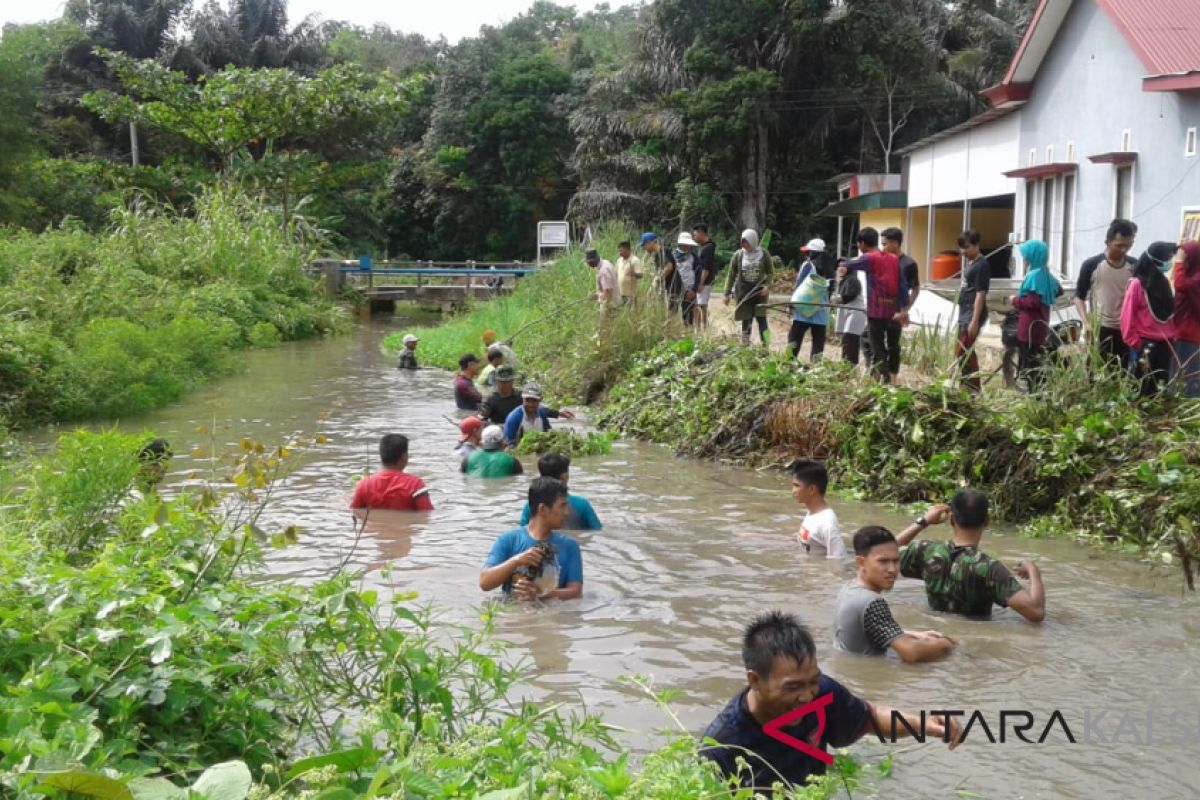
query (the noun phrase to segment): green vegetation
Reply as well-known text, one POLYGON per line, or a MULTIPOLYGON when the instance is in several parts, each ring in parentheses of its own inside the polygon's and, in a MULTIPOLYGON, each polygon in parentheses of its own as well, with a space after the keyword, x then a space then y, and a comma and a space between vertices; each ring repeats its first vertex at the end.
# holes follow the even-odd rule
MULTIPOLYGON (((519 280, 512 295, 472 306, 467 312, 436 327, 420 330, 419 357, 426 363, 455 371, 461 355, 471 352, 484 357, 483 333, 491 329, 500 341, 511 340, 519 355, 521 372, 537 376, 556 403, 591 402, 603 394, 642 351, 682 333, 678 315, 669 313, 664 304, 652 297, 649 274, 643 278, 638 306, 620 307, 611 315, 603 318, 594 299, 595 273, 582 262, 583 252, 562 253, 556 262, 542 271, 519 280)), ((630 235, 616 229, 603 232, 595 242, 603 253, 615 253, 617 243, 630 235)), ((398 353, 405 330, 384 340, 385 350, 398 353)))
MULTIPOLYGON (((246 439, 233 454, 213 459, 207 485, 173 499, 133 494, 141 437, 79 431, 63 436, 54 452, 33 462, 9 463, 2 485, 21 487, 0 498, 0 571, 0 613, 5 633, 0 655, 0 793, 10 798, 186 799, 402 797, 417 800, 460 798, 751 798, 750 791, 729 791, 697 755, 700 744, 680 729, 636 765, 600 717, 510 699, 523 669, 501 658, 502 645, 491 638, 492 608, 479 629, 447 630, 413 595, 366 588, 360 576, 340 572, 306 587, 263 581, 255 574, 268 542, 282 547, 304 534, 294 529, 263 531, 257 522, 290 456, 321 441, 293 441, 273 450, 246 439)), ((815 800, 857 786, 863 778, 859 763, 841 754, 826 779, 785 796, 815 800)), ((665 707, 676 693, 655 691, 647 679, 631 678, 631 683, 665 707)))
POLYGON ((313 250, 260 205, 237 192, 215 189, 198 196, 193 214, 182 216, 169 207, 151 206, 135 198, 115 213, 108 231, 93 234, 73 225, 40 234, 0 230, 0 418, 14 425, 138 413, 173 401, 189 388, 233 368, 236 350, 333 332, 347 325, 343 313, 317 295, 314 282, 302 271, 313 250))
POLYGON ((559 453, 573 457, 606 454, 610 453, 615 434, 607 432, 603 433, 588 432, 582 435, 572 430, 559 428, 544 432, 532 431, 525 433, 516 449, 516 453, 524 455, 530 454, 559 453))
POLYGON ((823 362, 811 368, 759 349, 694 344, 685 338, 644 354, 610 394, 610 403, 597 415, 597 423, 641 438, 677 445, 682 453, 695 456, 780 463, 797 456, 826 458, 840 487, 872 499, 905 503, 945 501, 956 487, 967 484, 988 490, 997 519, 1024 524, 1033 535, 1067 535, 1182 562, 1189 585, 1194 578, 1200 545, 1195 523, 1200 511, 1200 407, 1168 397, 1135 402, 1129 378, 1078 359, 1051 372, 1041 395, 989 392, 981 398, 968 395, 943 375, 916 389, 881 387, 841 363, 823 362))
POLYGON ((487 27, 453 45, 379 25, 365 29, 337 20, 289 19, 287 0, 236 0, 227 4, 182 0, 73 0, 55 22, 6 28, 0 43, 0 154, 0 224, 53 229, 69 216, 99 230, 121 190, 133 188, 185 208, 219 173, 252 190, 289 220, 298 211, 345 254, 460 260, 532 258, 537 220, 570 218, 580 223, 615 218, 657 225, 664 220, 707 221, 725 243, 745 226, 777 229, 783 253, 813 235, 832 236, 831 221, 816 214, 831 199, 826 179, 837 172, 894 172, 896 149, 987 108, 980 91, 1000 77, 1036 4, 1026 1, 896 4, 888 1, 664 0, 585 12, 539 0, 503 25, 487 27))

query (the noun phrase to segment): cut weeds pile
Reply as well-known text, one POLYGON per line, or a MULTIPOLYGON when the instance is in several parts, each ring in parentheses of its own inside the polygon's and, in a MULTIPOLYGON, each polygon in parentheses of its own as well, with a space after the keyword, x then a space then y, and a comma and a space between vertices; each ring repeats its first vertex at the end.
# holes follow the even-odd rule
POLYGON ((1051 376, 1043 395, 994 394, 972 397, 944 378, 917 389, 882 388, 842 363, 826 362, 810 367, 758 348, 703 345, 680 339, 641 356, 612 391, 609 405, 596 417, 599 424, 651 441, 676 444, 681 455, 750 463, 785 463, 798 455, 826 459, 839 486, 872 499, 904 503, 945 501, 957 487, 968 484, 988 491, 997 520, 1026 524, 1033 535, 1070 535, 1182 562, 1190 586, 1200 554, 1200 541, 1192 521, 1200 518, 1200 407, 1168 397, 1134 402, 1124 377, 1099 371, 1083 382, 1075 373, 1051 376))

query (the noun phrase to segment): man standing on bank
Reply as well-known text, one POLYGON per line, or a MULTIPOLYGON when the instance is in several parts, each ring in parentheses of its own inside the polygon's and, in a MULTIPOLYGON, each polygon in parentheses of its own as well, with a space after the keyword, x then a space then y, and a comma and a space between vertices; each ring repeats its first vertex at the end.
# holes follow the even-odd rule
POLYGON ((958 337, 956 351, 962 382, 970 392, 980 392, 979 365, 976 344, 980 331, 987 319, 986 297, 990 287, 990 265, 980 248, 981 236, 976 230, 966 230, 957 238, 961 254, 968 262, 968 266, 963 272, 959 295, 958 337))
POLYGON ((1101 357, 1124 367, 1130 349, 1123 341, 1120 326, 1120 317, 1126 291, 1137 263, 1136 259, 1129 255, 1137 234, 1137 225, 1129 220, 1117 218, 1113 220, 1107 229, 1104 252, 1089 258, 1083 262, 1076 285, 1075 308, 1084 325, 1085 336, 1091 341, 1096 339, 1101 357), (1098 320, 1089 316, 1089 300, 1092 312, 1098 320), (1096 323, 1099 327, 1098 337, 1094 337, 1096 323))
POLYGON ((699 288, 696 300, 696 323, 699 328, 705 328, 708 323, 708 309, 712 291, 712 287, 717 275, 716 256, 717 245, 709 236, 708 227, 704 224, 697 224, 692 227, 692 236, 699 246, 697 253, 700 272, 699 288))
POLYGON ((891 380, 895 380, 898 375, 901 364, 901 343, 903 326, 908 322, 908 313, 915 303, 920 291, 919 264, 909 255, 902 251, 903 233, 899 228, 891 227, 882 231, 881 236, 883 250, 897 257, 901 273, 907 288, 907 295, 902 302, 902 313, 889 322, 886 330, 887 364, 891 380))

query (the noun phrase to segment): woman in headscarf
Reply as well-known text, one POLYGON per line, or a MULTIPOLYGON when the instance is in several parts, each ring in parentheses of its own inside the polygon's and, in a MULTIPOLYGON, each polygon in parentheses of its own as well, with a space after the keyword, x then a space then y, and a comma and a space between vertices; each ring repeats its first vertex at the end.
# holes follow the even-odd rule
POLYGON ((1140 395, 1146 396, 1158 393, 1167 379, 1171 361, 1171 343, 1175 336, 1174 314, 1175 302, 1169 280, 1164 272, 1171 264, 1177 248, 1174 243, 1158 241, 1152 244, 1139 259, 1124 298, 1120 320, 1122 339, 1137 355, 1137 373, 1141 379, 1140 395))
POLYGON ((1182 259, 1175 267, 1174 279, 1175 293, 1174 319, 1176 330, 1174 349, 1175 358, 1172 365, 1172 381, 1181 382, 1184 397, 1200 398, 1200 241, 1188 241, 1181 245, 1182 259))
POLYGON ((774 270, 772 256, 765 248, 761 247, 758 234, 753 228, 742 231, 740 248, 731 259, 725 292, 725 306, 734 298, 737 302, 734 313, 734 320, 741 322, 742 343, 749 346, 752 323, 757 320, 761 340, 764 345, 768 345, 768 326, 765 304, 768 298, 774 270))
POLYGON ((1048 245, 1042 240, 1029 240, 1017 247, 1029 271, 1019 289, 1018 294, 1009 298, 1009 303, 1019 312, 1017 334, 1019 357, 1018 368, 1030 391, 1034 391, 1041 382, 1040 372, 1042 351, 1050 329, 1049 322, 1050 312, 1057 298, 1062 292, 1061 286, 1048 267, 1048 245))

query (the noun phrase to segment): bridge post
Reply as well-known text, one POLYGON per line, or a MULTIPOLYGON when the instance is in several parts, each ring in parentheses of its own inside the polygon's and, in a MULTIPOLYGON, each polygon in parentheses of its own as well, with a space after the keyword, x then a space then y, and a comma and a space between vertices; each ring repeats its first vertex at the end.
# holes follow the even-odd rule
POLYGON ((336 297, 339 293, 342 280, 341 263, 338 261, 330 259, 319 262, 324 276, 324 291, 326 296, 330 298, 336 297))

